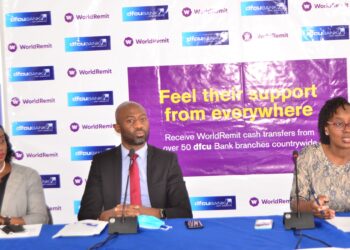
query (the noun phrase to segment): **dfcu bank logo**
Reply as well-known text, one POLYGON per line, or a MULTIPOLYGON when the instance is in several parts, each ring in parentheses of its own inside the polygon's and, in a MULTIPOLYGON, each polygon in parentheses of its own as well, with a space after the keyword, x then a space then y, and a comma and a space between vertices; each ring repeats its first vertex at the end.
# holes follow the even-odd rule
POLYGON ((333 26, 316 26, 302 27, 302 41, 315 41, 334 40, 344 40, 349 39, 349 26, 347 25, 337 25, 333 26))
POLYGON ((236 197, 234 196, 217 196, 213 197, 191 197, 190 199, 192 210, 196 211, 207 210, 235 210, 236 208, 236 197))
POLYGON ((52 66, 40 66, 36 67, 14 67, 9 69, 9 82, 28 81, 35 81, 50 80, 54 80, 54 67, 52 66))
POLYGON ((241 4, 241 15, 243 16, 264 15, 273 15, 284 14, 288 14, 288 0, 268 0, 264 1, 242 1, 241 4))
POLYGON ((57 134, 57 128, 56 121, 26 121, 22 122, 13 122, 12 125, 12 132, 14 136, 25 135, 40 135, 57 134))
POLYGON ((43 188, 60 188, 60 176, 58 175, 41 175, 42 184, 43 188))
POLYGON ((167 5, 163 5, 161 6, 150 6, 130 7, 124 7, 122 10, 123 20, 124 22, 133 21, 137 21, 158 20, 168 20, 168 7, 167 5))
POLYGON ((198 46, 219 45, 228 45, 229 43, 229 35, 227 30, 224 30, 220 31, 213 31, 193 32, 183 32, 182 35, 182 46, 186 47, 187 46, 198 46))
POLYGON ((43 11, 41 12, 30 12, 10 13, 6 14, 6 27, 11 27, 28 26, 49 25, 51 25, 51 15, 50 11, 43 11))
POLYGON ((65 51, 68 52, 87 51, 106 50, 110 50, 111 48, 111 43, 110 36, 95 36, 93 37, 73 37, 65 38, 65 51))
POLYGON ((71 92, 67 94, 68 96, 68 106, 85 106, 106 105, 113 105, 113 92, 111 91, 100 91, 96 92, 71 92))
POLYGON ((71 160, 74 161, 92 160, 93 156, 98 153, 114 148, 116 146, 110 145, 106 145, 108 146, 87 146, 71 147, 71 160))
POLYGON ((228 45, 229 43, 229 33, 226 29, 226 31, 214 31, 194 32, 183 32, 182 35, 182 44, 184 47, 189 46, 199 46, 220 45, 228 45))

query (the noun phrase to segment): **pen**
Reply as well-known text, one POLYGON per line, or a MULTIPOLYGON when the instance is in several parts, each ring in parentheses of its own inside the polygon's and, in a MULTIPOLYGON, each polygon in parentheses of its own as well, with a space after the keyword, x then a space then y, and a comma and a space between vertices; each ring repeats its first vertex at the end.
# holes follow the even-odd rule
MULTIPOLYGON (((321 206, 318 198, 312 186, 310 189, 312 196, 313 194, 314 200, 315 200, 317 205, 320 206, 321 206)), ((322 216, 324 216, 324 212, 322 209, 320 212, 322 216)))
POLYGON ((88 223, 84 223, 85 225, 93 227, 97 227, 98 225, 99 224, 88 223))

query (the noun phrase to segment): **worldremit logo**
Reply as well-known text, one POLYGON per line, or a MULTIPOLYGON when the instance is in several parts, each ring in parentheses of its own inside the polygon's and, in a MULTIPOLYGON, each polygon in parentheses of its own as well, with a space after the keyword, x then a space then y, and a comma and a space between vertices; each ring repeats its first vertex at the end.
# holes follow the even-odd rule
POLYGON ((93 68, 95 69, 80 69, 78 70, 74 68, 70 68, 67 70, 67 74, 68 76, 73 78, 74 77, 79 73, 79 75, 83 76, 98 75, 103 75, 112 74, 112 70, 111 68, 103 69, 93 68))
POLYGON ((8 45, 8 49, 10 52, 14 52, 18 50, 17 49, 18 47, 16 43, 11 43, 9 44, 8 45))
POLYGON ((60 188, 60 176, 57 174, 53 174, 55 175, 41 175, 42 184, 43 188, 60 188))
POLYGON ((306 11, 310 11, 312 8, 312 4, 309 2, 303 2, 302 7, 303 10, 306 11))
MULTIPOLYGON (((254 34, 254 38, 261 39, 287 39, 289 36, 289 34, 285 32, 281 33, 273 32, 265 32, 267 33, 262 33, 254 34)), ((250 41, 253 39, 253 35, 249 32, 244 32, 242 35, 242 39, 246 42, 250 41)))
POLYGON ((253 37, 251 33, 249 32, 244 32, 242 35, 242 39, 247 42, 248 41, 250 41, 253 37))
POLYGON ((17 160, 22 160, 24 157, 24 153, 21 151, 15 151, 13 156, 15 156, 13 157, 17 160))
POLYGON ((161 6, 150 6, 130 7, 124 7, 122 10, 123 21, 126 22, 133 21, 137 21, 158 20, 167 20, 169 19, 168 14, 168 7, 167 5, 163 5, 161 6))
POLYGON ((281 205, 288 204, 290 203, 289 199, 275 198, 268 198, 260 199, 260 200, 256 197, 251 197, 249 201, 250 206, 255 207, 259 205, 281 205))
POLYGON ((242 1, 241 4, 241 15, 244 16, 265 15, 271 15, 288 14, 288 0, 267 0, 265 1, 242 1))
POLYGON ((79 186, 83 184, 83 179, 79 176, 77 176, 73 178, 73 184, 77 186, 79 186))
POLYGON ((325 10, 339 8, 348 8, 350 7, 350 3, 347 1, 333 1, 335 2, 329 1, 325 1, 322 3, 315 3, 314 2, 313 7, 311 3, 306 1, 302 3, 302 9, 307 12, 308 10, 309 12, 312 8, 312 6, 315 10, 318 9, 325 10))
POLYGON ((5 18, 6 20, 6 27, 10 27, 29 26, 50 25, 51 25, 51 12, 49 11, 42 11, 40 12, 28 12, 10 13, 6 14, 5 18))
POLYGON ((52 120, 53 121, 33 121, 13 122, 12 125, 12 133, 14 136, 29 135, 42 135, 57 134, 57 126, 56 121, 52 120))
POLYGON ((228 13, 228 9, 226 8, 210 8, 200 9, 196 8, 192 10, 191 8, 187 7, 186 7, 182 9, 182 15, 186 17, 188 17, 192 15, 207 15, 222 14, 226 14, 228 13))
POLYGON ((74 15, 71 13, 66 13, 64 17, 65 21, 69 23, 73 21, 74 19, 74 15))
MULTIPOLYGON (((24 98, 23 97, 22 102, 24 105, 39 104, 50 104, 55 103, 55 98, 24 98)), ((11 105, 17 107, 15 106, 19 106, 21 102, 19 98, 17 97, 15 97, 11 99, 11 105)))
MULTIPOLYGON (((93 20, 108 19, 110 18, 109 14, 105 13, 106 14, 99 14, 94 13, 90 14, 76 14, 75 16, 77 20, 83 20, 81 21, 88 20, 93 20)), ((64 17, 66 22, 72 22, 74 19, 74 15, 71 13, 66 13, 64 17)))
POLYGON ((85 106, 106 105, 113 105, 113 92, 111 91, 99 91, 95 92, 71 92, 67 94, 68 96, 68 106, 85 106))
POLYGON ((95 36, 93 37, 71 37, 65 38, 65 51, 68 52, 87 51, 106 50, 110 50, 111 48, 111 41, 110 36, 95 36))
POLYGON ((259 199, 255 197, 253 197, 249 200, 249 204, 254 207, 258 206, 259 204, 259 199))
POLYGON ((228 45, 229 43, 229 33, 226 29, 225 31, 214 31, 194 32, 183 32, 182 35, 182 44, 184 47, 189 46, 200 46, 221 45, 228 45))
MULTIPOLYGON (((137 38, 135 39, 135 43, 139 45, 145 45, 158 44, 162 44, 166 43, 169 44, 169 38, 165 37, 166 38, 137 38)), ((129 47, 133 45, 134 43, 134 39, 130 37, 126 37, 124 40, 124 45, 127 47, 129 47)))
POLYGON ((113 124, 102 124, 98 123, 94 124, 83 124, 80 126, 78 123, 74 122, 70 124, 70 129, 72 132, 76 132, 81 128, 84 130, 94 130, 109 129, 113 129, 113 124))
POLYGON ((236 197, 234 196, 217 196, 213 197, 191 197, 190 200, 191 206, 193 211, 212 210, 235 210, 236 208, 236 197))
POLYGON ((33 44, 21 44, 17 45, 16 43, 11 43, 9 44, 8 45, 8 49, 10 52, 14 52, 17 51, 18 48, 22 50, 43 49, 49 49, 53 48, 53 47, 51 43, 41 44, 37 43, 33 44))
POLYGON ((105 146, 85 146, 71 147, 71 160, 74 161, 92 160, 93 156, 98 153, 114 148, 116 146, 111 145, 107 145, 105 146))
POLYGON ((36 153, 29 152, 25 153, 21 151, 16 151, 14 154, 15 159, 17 160, 21 160, 26 156, 28 158, 56 158, 58 157, 58 153, 56 152, 34 152, 36 153))
POLYGON ((37 81, 50 80, 54 80, 54 67, 52 66, 40 66, 36 67, 13 67, 9 69, 9 82, 28 81, 37 81))
POLYGON ((133 38, 129 37, 126 37, 124 40, 124 45, 127 47, 129 47, 133 45, 134 43, 134 42, 133 38))
POLYGON ((53 211, 61 211, 62 209, 62 207, 58 205, 56 206, 49 206, 49 210, 52 212, 53 211))
POLYGON ((11 100, 11 105, 15 107, 19 106, 21 102, 20 103, 20 99, 17 97, 13 97, 11 100))
POLYGON ((79 124, 75 122, 74 122, 70 124, 70 130, 73 132, 77 132, 80 128, 79 124))
POLYGON ((314 26, 302 27, 302 41, 315 41, 334 40, 345 40, 349 39, 349 26, 347 25, 337 25, 333 26, 314 26))

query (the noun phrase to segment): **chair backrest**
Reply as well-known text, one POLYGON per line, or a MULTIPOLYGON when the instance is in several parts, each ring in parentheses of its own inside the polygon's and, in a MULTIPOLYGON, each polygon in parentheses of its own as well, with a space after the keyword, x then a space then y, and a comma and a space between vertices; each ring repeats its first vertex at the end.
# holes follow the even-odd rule
POLYGON ((47 207, 48 220, 48 224, 52 225, 53 224, 53 220, 51 212, 48 206, 47 207))

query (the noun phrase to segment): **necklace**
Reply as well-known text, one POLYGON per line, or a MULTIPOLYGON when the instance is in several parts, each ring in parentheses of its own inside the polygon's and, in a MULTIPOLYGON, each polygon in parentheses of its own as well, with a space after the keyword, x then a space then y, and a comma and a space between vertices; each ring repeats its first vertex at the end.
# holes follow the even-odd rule
POLYGON ((1 173, 4 171, 6 164, 5 160, 3 163, 3 165, 0 170, 0 174, 1 173))

